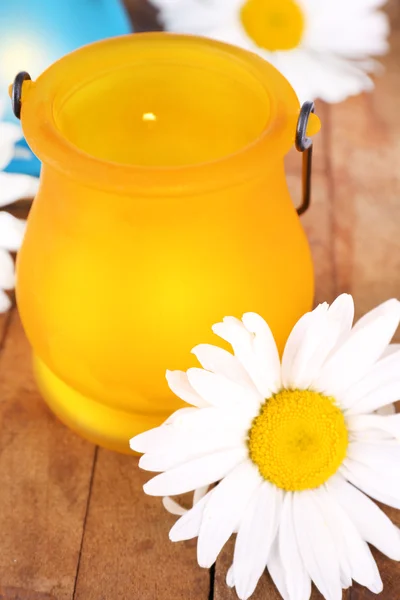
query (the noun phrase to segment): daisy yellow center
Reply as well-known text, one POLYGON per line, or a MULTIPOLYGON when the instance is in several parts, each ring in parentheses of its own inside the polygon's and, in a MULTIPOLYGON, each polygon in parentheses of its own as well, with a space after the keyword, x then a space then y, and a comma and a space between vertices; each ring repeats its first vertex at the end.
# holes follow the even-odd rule
POLYGON ((305 21, 303 13, 297 2, 293 0, 246 0, 241 10, 240 16, 242 24, 247 33, 259 47, 270 51, 289 50, 297 47, 300 43, 303 36, 305 21))
POLYGON ((283 390, 265 401, 258 416, 254 420, 250 430, 248 443, 251 458, 264 478, 278 487, 288 491, 297 491, 316 488, 326 482, 338 469, 346 455, 348 440, 348 434, 343 414, 336 405, 334 399, 313 391, 303 390, 283 390))

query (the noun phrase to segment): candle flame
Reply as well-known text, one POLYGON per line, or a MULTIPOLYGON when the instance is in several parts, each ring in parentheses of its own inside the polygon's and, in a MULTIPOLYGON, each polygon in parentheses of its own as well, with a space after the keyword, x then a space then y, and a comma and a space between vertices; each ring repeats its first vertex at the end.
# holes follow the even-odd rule
POLYGON ((150 112, 143 114, 143 121, 156 121, 157 119, 156 115, 154 113, 150 112))

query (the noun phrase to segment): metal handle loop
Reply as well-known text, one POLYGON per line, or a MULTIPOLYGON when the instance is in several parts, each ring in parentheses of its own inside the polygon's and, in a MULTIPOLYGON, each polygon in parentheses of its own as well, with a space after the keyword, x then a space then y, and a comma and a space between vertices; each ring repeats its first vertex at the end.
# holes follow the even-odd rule
POLYGON ((307 101, 302 106, 297 124, 295 141, 296 149, 303 154, 302 177, 302 204, 296 209, 299 216, 303 214, 309 208, 311 200, 311 192, 312 186, 311 182, 312 178, 312 165, 313 143, 311 138, 307 137, 307 130, 310 114, 315 112, 315 107, 313 101, 307 101))
POLYGON ((32 80, 30 76, 27 72, 23 71, 16 75, 12 88, 11 100, 12 104, 12 109, 16 117, 20 120, 21 114, 21 107, 22 87, 25 80, 32 80))

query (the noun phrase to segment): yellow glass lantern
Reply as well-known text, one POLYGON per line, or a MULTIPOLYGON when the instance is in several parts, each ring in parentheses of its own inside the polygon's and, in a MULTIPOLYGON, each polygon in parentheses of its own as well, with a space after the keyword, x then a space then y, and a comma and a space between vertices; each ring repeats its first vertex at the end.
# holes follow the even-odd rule
MULTIPOLYGON (((313 272, 308 244, 285 182, 284 157, 293 144, 300 109, 297 97, 285 78, 260 58, 241 49, 202 38, 155 33, 122 37, 86 46, 56 62, 34 82, 27 80, 22 84, 21 119, 26 140, 42 162, 41 184, 29 217, 25 240, 19 255, 17 297, 22 321, 33 348, 36 378, 46 402, 65 423, 99 445, 127 452, 129 437, 159 424, 182 403, 167 389, 165 369, 185 369, 195 363, 188 360, 190 348, 201 342, 215 343, 210 326, 226 315, 240 316, 247 311, 257 311, 269 321, 281 349, 294 322, 313 305, 313 272)), ((318 118, 311 114, 310 129, 318 129, 318 118)))

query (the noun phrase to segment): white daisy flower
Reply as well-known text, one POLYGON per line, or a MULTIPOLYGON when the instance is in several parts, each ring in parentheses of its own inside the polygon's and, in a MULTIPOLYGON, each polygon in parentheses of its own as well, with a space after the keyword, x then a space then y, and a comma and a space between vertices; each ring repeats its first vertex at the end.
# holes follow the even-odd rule
POLYGON ((400 302, 392 299, 377 307, 353 325, 354 305, 350 295, 342 295, 330 306, 323 304, 301 318, 290 334, 281 360, 272 334, 266 322, 256 313, 246 313, 241 320, 229 316, 212 328, 214 332, 233 346, 234 354, 205 343, 192 349, 203 368, 167 372, 168 383, 174 393, 191 406, 177 411, 161 426, 131 439, 132 450, 145 453, 139 464, 144 469, 159 473, 143 487, 148 495, 171 497, 197 489, 193 508, 185 512, 172 498, 164 499, 166 507, 181 516, 170 531, 170 540, 177 541, 198 537, 197 551, 199 566, 210 568, 231 535, 237 531, 233 563, 227 575, 227 585, 235 586, 239 597, 243 600, 251 596, 266 567, 284 600, 309 600, 312 581, 327 600, 341 600, 343 592, 354 580, 378 594, 382 589, 381 578, 368 544, 372 544, 391 559, 400 560, 400 535, 398 529, 369 497, 400 509, 400 415, 376 413, 400 398, 400 346, 389 345, 400 321, 400 302))
MULTIPOLYGON (((15 154, 15 143, 22 138, 21 128, 17 125, 0 120, 0 204, 1 208, 22 198, 36 195, 39 179, 26 175, 1 172, 11 161, 15 154)), ((11 302, 4 290, 12 290, 15 286, 15 276, 14 263, 10 253, 18 251, 21 245, 25 229, 25 221, 16 218, 7 212, 1 211, 0 216, 0 312, 4 312, 10 308, 11 302)), ((4 107, 0 99, 0 119, 3 113, 4 107)))
POLYGON ((350 96, 372 88, 373 84, 367 73, 376 71, 376 64, 370 57, 384 55, 388 49, 389 20, 380 9, 387 0, 301 0, 151 0, 160 11, 160 18, 166 29, 174 32, 201 35, 231 43, 257 53, 275 66, 291 82, 301 101, 320 98, 328 102, 339 102, 350 96))
POLYGON ((22 174, 14 173, 6 173, 2 171, 7 167, 14 157, 16 153, 15 145, 23 136, 21 127, 17 124, 12 123, 2 120, 5 110, 5 103, 0 97, 0 207, 5 206, 25 197, 30 197, 35 195, 37 191, 39 183, 38 178, 22 174))

